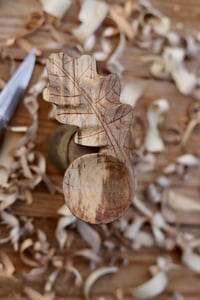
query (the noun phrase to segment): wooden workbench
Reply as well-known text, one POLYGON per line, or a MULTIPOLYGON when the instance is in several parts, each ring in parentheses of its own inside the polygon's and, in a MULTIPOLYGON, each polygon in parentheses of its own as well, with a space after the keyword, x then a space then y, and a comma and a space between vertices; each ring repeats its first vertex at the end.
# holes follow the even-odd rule
MULTIPOLYGON (((155 99, 166 97, 173 109, 166 121, 175 124, 185 124, 189 106, 188 99, 180 94, 172 82, 156 81, 150 78, 148 67, 141 62, 140 57, 147 52, 128 46, 121 60, 126 69, 124 80, 133 77, 142 78, 148 81, 148 87, 144 96, 136 108, 135 115, 145 115, 148 104, 155 99)), ((119 273, 100 279, 92 290, 92 299, 116 299, 116 289, 121 288, 124 294, 124 299, 132 299, 128 289, 145 281, 148 277, 148 267, 154 263, 158 255, 168 255, 164 250, 157 249, 143 249, 138 252, 126 249, 119 253, 108 252, 104 254, 108 261, 115 254, 129 261, 127 265, 121 266, 119 273)), ((68 256, 76 250, 84 248, 86 244, 73 229, 69 229, 70 239, 70 246, 60 252, 54 236, 58 215, 56 211, 64 202, 62 195, 50 195, 41 183, 33 193, 34 202, 29 206, 19 203, 15 204, 13 210, 16 215, 23 215, 35 218, 35 224, 46 232, 48 238, 59 254, 68 256)), ((33 0, 1 0, 0 5, 0 46, 4 45, 5 40, 19 32, 27 20, 29 12, 34 12, 39 1, 33 0)), ((193 29, 200 32, 200 0, 170 0, 166 1, 158 0, 151 0, 152 4, 166 15, 170 17, 174 23, 183 23, 190 33, 193 29)), ((169 285, 165 293, 156 299, 162 300, 167 299, 174 292, 180 292, 189 300, 200 300, 200 275, 196 275, 187 268, 182 265, 176 270, 169 274, 169 285)), ((63 173, 56 168, 49 159, 47 153, 47 137, 58 125, 57 121, 49 119, 47 112, 50 110, 50 104, 43 101, 41 96, 39 102, 39 131, 36 143, 37 149, 43 153, 47 160, 47 172, 54 183, 61 186, 63 173)), ((17 280, 0 277, 0 299, 28 299, 20 293, 26 283, 22 273, 28 268, 20 261, 19 254, 15 252, 10 244, 0 245, 0 248, 9 255, 17 270, 17 280)), ((78 288, 74 286, 72 275, 65 279, 61 276, 55 287, 58 299, 83 299, 82 287, 78 288)), ((60 49, 45 49, 46 42, 51 39, 47 32, 39 31, 28 38, 33 44, 43 50, 45 55, 60 49)), ((30 123, 28 114, 22 103, 21 103, 12 121, 12 125, 25 125, 30 123)), ((196 128, 186 150, 200 156, 200 144, 199 140, 200 128, 196 128)), ((159 165, 163 166, 181 153, 179 148, 173 148, 158 157, 159 165)), ((8 47, 8 52, 19 62, 27 54, 17 46, 8 47)), ((81 259, 77 259, 75 263, 85 278, 90 271, 88 263, 81 259)), ((6 81, 9 77, 9 64, 0 61, 0 77, 6 81)), ((34 72, 31 84, 37 81, 43 67, 39 58, 34 72)), ((27 284, 33 287, 42 293, 44 280, 27 284)), ((138 178, 140 190, 150 178, 138 178)), ((188 231, 200 234, 200 228, 196 226, 189 226, 188 231)), ((180 263, 179 252, 170 254, 176 263, 180 263)), ((191 188, 199 192, 200 185, 197 180, 191 188)), ((66 32, 67 46, 73 45, 73 40, 69 40, 69 36, 66 32)), ((199 74, 199 61, 194 63, 195 72, 199 74)), ((0 228, 0 237, 3 233, 0 228)))

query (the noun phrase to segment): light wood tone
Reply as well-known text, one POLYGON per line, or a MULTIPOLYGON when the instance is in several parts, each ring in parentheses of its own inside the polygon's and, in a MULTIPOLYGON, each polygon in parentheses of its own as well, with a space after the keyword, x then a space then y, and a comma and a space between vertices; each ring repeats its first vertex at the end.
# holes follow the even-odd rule
MULTIPOLYGON (((94 286, 91 294, 92 300, 96 300, 102 297, 111 300, 116 300, 115 290, 120 287, 124 293, 124 300, 133 300, 129 293, 129 288, 144 282, 148 277, 147 269, 150 265, 154 264, 157 256, 169 254, 161 249, 153 248, 140 251, 133 251, 129 249, 122 251, 105 251, 101 254, 107 262, 113 257, 123 257, 129 260, 129 264, 123 267, 119 273, 108 277, 102 277, 94 286)), ((13 208, 13 213, 36 217, 34 222, 38 228, 43 229, 47 234, 49 241, 55 246, 57 255, 61 254, 68 258, 70 254, 87 246, 73 229, 68 230, 69 235, 73 237, 71 245, 62 251, 58 251, 58 245, 55 239, 55 230, 58 216, 56 211, 64 202, 64 197, 49 194, 44 186, 40 185, 34 192, 32 205, 27 206, 24 202, 18 202, 13 208)), ((167 116, 167 122, 171 124, 186 125, 188 112, 192 101, 187 99, 178 93, 172 82, 164 82, 148 79, 149 85, 144 98, 136 105, 135 116, 142 115, 144 120, 147 106, 151 101, 163 96, 167 97, 173 109, 171 114, 167 116)), ((0 5, 0 45, 14 33, 19 32, 27 20, 28 12, 33 12, 39 1, 33 0, 29 1, 25 0, 1 0, 0 5)), ((17 280, 0 278, 0 300, 30 300, 22 292, 25 284, 33 287, 42 293, 47 275, 40 277, 37 282, 25 282, 23 272, 28 270, 21 261, 18 253, 14 251, 10 244, 0 246, 10 257, 16 268, 17 280)), ((182 22, 191 29, 200 30, 199 19, 199 0, 170 0, 166 1, 158 0, 151 0, 151 3, 172 19, 173 23, 182 22), (180 11, 173 9, 178 6, 180 11)), ((181 267, 170 274, 169 286, 165 292, 155 300, 169 300, 174 290, 182 293, 186 300, 199 300, 200 291, 199 276, 191 272, 186 267, 181 267)), ((57 169, 47 155, 47 139, 49 134, 55 130, 59 124, 49 119, 47 113, 51 106, 39 98, 40 108, 40 125, 36 148, 46 156, 48 173, 54 183, 60 185, 64 174, 57 169)), ((150 78, 148 65, 144 65, 139 59, 150 52, 142 51, 128 44, 121 60, 126 70, 124 80, 131 79, 135 76, 141 78, 150 78)), ((83 300, 82 288, 74 287, 74 278, 69 273, 66 278, 62 273, 56 285, 57 296, 55 300, 83 300)), ((56 52, 55 48, 47 49, 46 44, 50 41, 54 42, 48 33, 39 30, 35 35, 29 37, 29 40, 42 49, 46 49, 43 53, 47 55, 51 52, 56 52)), ((182 152, 175 147, 167 147, 167 151, 157 156, 157 163, 160 168, 171 162, 182 152)), ((22 101, 12 121, 12 125, 19 125, 30 124, 29 116, 22 101)), ((185 150, 200 156, 199 138, 200 128, 196 128, 185 150)), ((137 175, 138 183, 137 190, 144 194, 148 182, 156 178, 157 173, 153 172, 149 174, 137 175)), ((90 271, 89 263, 81 259, 75 259, 75 263, 85 278, 90 271)), ((15 46, 7 49, 19 62, 27 54, 19 48, 15 46)), ((5 63, 0 61, 0 74, 2 79, 6 80, 10 77, 9 68, 9 62, 5 63)), ((199 236, 199 226, 184 225, 184 230, 199 236)), ((41 66, 38 62, 33 75, 32 83, 36 82, 41 72, 41 66)), ((186 185, 189 189, 199 191, 199 181, 195 180, 186 185)), ((64 27, 69 26, 74 17, 67 14, 64 20, 64 27)), ((175 263, 180 263, 179 251, 175 251, 171 254, 175 263)), ((200 63, 196 61, 188 63, 200 71, 200 63)), ((176 177, 172 185, 182 188, 181 182, 176 177)), ((67 46, 73 45, 65 31, 67 46)), ((135 136, 143 136, 143 131, 136 129, 135 136)), ((0 226, 0 236, 4 235, 6 227, 0 226)), ((184 223, 192 217, 188 215, 184 223)), ((116 240, 115 235, 111 238, 116 240)))
POLYGON ((74 215, 83 220, 92 223, 105 223, 110 222, 119 217, 129 205, 133 197, 134 187, 134 177, 130 160, 130 152, 131 138, 130 127, 133 120, 133 110, 131 106, 120 103, 119 97, 120 93, 120 79, 115 73, 107 76, 101 76, 97 74, 95 59, 88 55, 84 55, 77 58, 72 58, 63 53, 51 54, 47 61, 47 70, 49 78, 49 84, 47 89, 45 89, 43 94, 46 101, 56 104, 56 117, 58 121, 64 124, 79 126, 74 138, 76 144, 84 146, 97 147, 100 149, 98 153, 83 155, 72 162, 65 172, 63 186, 66 203, 74 215))

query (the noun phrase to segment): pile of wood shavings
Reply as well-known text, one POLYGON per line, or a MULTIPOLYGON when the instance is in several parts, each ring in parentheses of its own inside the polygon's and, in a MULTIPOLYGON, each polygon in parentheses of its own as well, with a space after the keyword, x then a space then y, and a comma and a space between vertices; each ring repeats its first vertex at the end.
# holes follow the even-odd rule
MULTIPOLYGON (((0 203, 1 221, 9 227, 9 235, 0 240, 1 244, 11 242, 25 264, 30 267, 30 271, 24 275, 27 281, 32 282, 45 275, 45 281, 42 294, 27 285, 22 292, 31 299, 57 299, 55 287, 61 273, 73 273, 75 286, 82 287, 85 299, 90 299, 91 288, 97 279, 107 274, 120 272, 119 258, 112 255, 117 248, 123 250, 127 247, 133 251, 138 251, 143 247, 158 247, 167 251, 180 250, 182 263, 195 272, 200 273, 199 237, 178 228, 177 223, 183 223, 183 215, 189 212, 195 218, 199 217, 200 204, 194 196, 187 193, 200 174, 200 159, 198 155, 184 151, 193 132, 200 122, 199 107, 199 78, 195 73, 187 68, 187 61, 197 59, 199 52, 198 36, 186 36, 176 32, 169 18, 154 9, 148 1, 140 1, 136 3, 128 0, 121 5, 107 3, 103 1, 87 0, 80 3, 77 15, 80 25, 72 24, 69 34, 73 38, 75 51, 81 54, 88 53, 94 56, 103 72, 116 72, 121 78, 123 85, 121 96, 121 102, 130 104, 136 108, 147 88, 147 81, 131 79, 127 82, 124 75, 126 70, 120 61, 127 44, 140 49, 151 50, 151 55, 142 56, 144 64, 149 64, 150 77, 174 83, 177 89, 190 103, 190 118, 184 129, 177 126, 168 128, 164 125, 164 119, 170 112, 171 108, 167 98, 154 99, 146 110, 146 124, 142 115, 137 116, 134 121, 135 127, 144 128, 144 132, 137 137, 133 131, 133 163, 139 182, 142 177, 151 178, 143 192, 137 191, 131 207, 122 218, 111 224, 94 227, 77 220, 64 205, 58 212, 59 218, 55 233, 60 249, 67 249, 70 239, 71 229, 78 232, 89 247, 75 251, 69 258, 58 254, 47 238, 46 233, 34 225, 34 220, 26 217, 17 218, 12 210, 12 204, 17 201, 24 201, 25 205, 33 202, 31 191, 43 180, 51 190, 45 167, 45 158, 33 148, 37 137, 38 123, 38 96, 46 85, 46 76, 44 72, 37 84, 31 87, 24 101, 33 121, 29 128, 10 128, 5 144, 12 148, 17 143, 12 157, 1 156, 1 198, 0 203), (172 145, 176 145, 178 154, 175 160, 160 166, 157 162, 157 157, 172 145), (86 279, 75 263, 78 256, 89 261, 91 272, 86 279), (14 130, 19 132, 14 134, 16 140, 12 137, 14 130), (187 186, 186 192, 181 188, 187 186), (25 133, 21 138, 21 130, 25 133), (9 139, 14 143, 10 144, 9 139)), ((65 12, 74 9, 72 1, 65 1, 66 7, 61 0, 56 12, 53 1, 43 2, 44 11, 30 21, 29 30, 19 36, 7 41, 8 46, 15 44, 28 52, 33 46, 26 37, 30 34, 37 34, 38 29, 48 30, 61 50, 65 43, 62 33, 62 18, 65 12)), ((129 293, 135 299, 145 299, 157 296, 167 288, 169 280, 168 274, 177 268, 170 258, 158 257, 156 264, 150 268, 151 278, 139 286, 130 288, 129 293)), ((14 278, 16 270, 8 256, 1 252, 1 275, 14 278)), ((116 294, 117 299, 123 299, 123 291, 120 287, 116 294)), ((184 299, 175 290, 171 299, 184 299)), ((37 54, 41 56, 43 50, 39 49, 37 54)), ((5 155, 9 152, 10 148, 5 150, 5 155)))

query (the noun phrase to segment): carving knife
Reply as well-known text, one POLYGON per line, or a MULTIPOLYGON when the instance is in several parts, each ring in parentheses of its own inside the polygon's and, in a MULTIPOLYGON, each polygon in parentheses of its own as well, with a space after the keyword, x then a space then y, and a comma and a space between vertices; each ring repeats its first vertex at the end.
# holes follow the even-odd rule
POLYGON ((12 117, 19 101, 23 95, 29 83, 34 69, 36 57, 35 58, 35 53, 34 48, 30 53, 24 60, 11 78, 8 82, 3 90, 0 95, 0 145, 1 145, 4 134, 4 132, 8 123, 12 117))

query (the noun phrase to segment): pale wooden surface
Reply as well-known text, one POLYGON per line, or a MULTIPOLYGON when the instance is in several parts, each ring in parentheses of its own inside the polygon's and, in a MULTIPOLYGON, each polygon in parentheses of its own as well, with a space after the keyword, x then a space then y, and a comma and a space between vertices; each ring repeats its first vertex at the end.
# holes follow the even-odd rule
MULTIPOLYGON (((129 287, 135 286, 148 278, 148 267, 155 263, 156 256, 167 254, 163 250, 155 249, 145 249, 138 252, 128 250, 116 254, 129 259, 129 264, 121 267, 120 271, 118 274, 100 279, 93 289, 92 295, 92 299, 98 299, 101 295, 107 299, 117 299, 115 295, 115 290, 120 287, 124 292, 124 299, 131 299, 128 291, 129 287)), ((56 210, 63 202, 62 196, 48 195, 44 186, 40 185, 34 193, 34 203, 29 207, 19 203, 15 205, 15 213, 18 215, 36 216, 35 224, 44 229, 49 239, 55 247, 58 247, 54 237, 54 233, 57 220, 56 210)), ((178 93, 172 82, 162 82, 149 79, 149 84, 144 98, 137 107, 136 111, 136 115, 141 114, 145 116, 146 109, 149 102, 157 98, 166 96, 173 108, 173 113, 168 116, 167 122, 174 124, 185 124, 187 121, 187 115, 190 104, 186 98, 178 93)), ((27 20, 28 12, 34 11, 38 1, 34 0, 30 1, 22 0, 2 0, 0 3, 0 46, 8 38, 18 31, 27 20)), ((153 0, 152 3, 172 19, 175 23, 182 22, 190 29, 194 29, 200 32, 199 18, 200 20, 200 0, 177 0, 171 1, 153 0)), ((182 266, 170 275, 170 282, 166 292, 161 296, 157 297, 157 300, 167 300, 173 291, 181 292, 187 300, 198 300, 200 297, 200 286, 199 284, 200 276, 193 273, 186 268, 182 266)), ((14 252, 10 245, 4 245, 0 248, 7 252, 10 256, 17 269, 18 281, 0 278, 0 299, 22 299, 20 295, 25 282, 22 276, 22 272, 27 269, 20 260, 18 254, 14 252)), ((139 59, 146 52, 136 49, 134 49, 129 46, 123 56, 122 61, 126 69, 126 79, 135 76, 141 78, 149 78, 149 74, 148 67, 143 65, 139 59)), ((46 155, 46 146, 48 134, 58 125, 55 121, 49 120, 47 112, 50 108, 49 104, 45 102, 41 99, 39 100, 40 106, 40 127, 37 142, 37 148, 46 155)), ((82 299, 82 288, 75 288, 73 284, 73 280, 70 275, 67 279, 60 278, 56 288, 58 299, 82 299)), ((69 230, 71 239, 71 243, 69 247, 60 253, 67 256, 75 250, 83 248, 85 244, 73 230, 69 230)), ((189 152, 200 155, 199 138, 200 128, 196 128, 186 148, 189 152)), ((23 105, 20 105, 11 124, 29 124, 29 117, 23 105)), ((172 161, 174 157, 181 153, 180 149, 172 148, 164 155, 158 155, 158 165, 163 166, 168 162, 172 161)), ((48 165, 48 172, 54 182, 61 186, 63 173, 55 168, 47 157, 48 165)), ((50 39, 47 32, 39 32, 30 38, 30 40, 45 50, 45 41, 50 39)), ((0 72, 2 79, 8 80, 9 76, 9 65, 4 63, 0 62, 0 72)), ((18 46, 10 48, 9 52, 15 57, 20 60, 26 55, 18 46)), ((76 264, 82 272, 85 277, 89 272, 88 264, 81 259, 77 259, 76 264)), ((142 191, 144 184, 157 175, 153 173, 150 177, 138 178, 139 184, 139 190, 142 191)), ((32 83, 36 81, 41 70, 39 62, 34 72, 32 83)), ((195 190, 199 195, 199 181, 190 183, 189 188, 195 190)), ((31 285, 42 292, 43 281, 40 281, 31 285)), ((193 232, 198 235, 200 231, 199 227, 189 227, 188 225, 187 230, 193 232)), ((175 262, 180 262, 179 253, 174 252, 172 256, 175 262)), ((106 252, 102 254, 108 260, 115 254, 112 252, 106 252)), ((66 31, 65 35, 69 45, 73 45, 66 31)), ((194 64, 195 70, 199 72, 199 62, 194 64)), ((176 178, 174 185, 179 186, 180 182, 176 178)), ((54 51, 57 49, 47 49, 46 53, 54 51)), ((0 232, 0 236, 4 234, 3 228, 0 232)), ((113 240, 117 239, 114 235, 113 240)))

